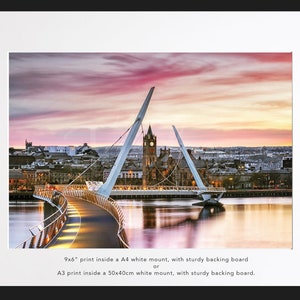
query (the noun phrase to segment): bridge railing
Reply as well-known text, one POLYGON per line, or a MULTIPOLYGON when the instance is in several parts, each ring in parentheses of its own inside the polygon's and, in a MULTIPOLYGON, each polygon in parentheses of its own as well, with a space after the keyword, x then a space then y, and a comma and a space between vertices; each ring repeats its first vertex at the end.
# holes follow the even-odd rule
POLYGON ((124 227, 125 221, 124 217, 123 212, 119 206, 116 201, 109 197, 107 198, 101 195, 91 191, 85 190, 75 189, 65 189, 63 192, 65 196, 77 197, 94 204, 100 207, 110 213, 114 218, 118 224, 118 230, 117 234, 121 244, 121 248, 128 248, 128 241, 124 227))
POLYGON ((199 187, 195 186, 171 186, 155 185, 151 186, 143 187, 140 185, 115 185, 113 189, 114 190, 135 190, 156 191, 192 191, 196 192, 200 191, 201 192, 209 191, 220 192, 224 192, 225 188, 224 187, 220 187, 208 186, 204 189, 200 189, 199 187))
MULTIPOLYGON (((198 186, 175 186, 169 185, 171 186, 159 185, 149 185, 145 187, 141 185, 134 185, 129 184, 125 185, 115 185, 112 190, 135 190, 156 191, 160 191, 158 190, 166 191, 170 190, 171 191, 175 190, 178 191, 194 191, 196 192, 201 191, 201 192, 205 191, 209 191, 222 192, 226 191, 224 187, 221 187, 207 186, 206 189, 201 189, 200 190, 198 186)), ((60 184, 62 185, 54 185, 49 187, 49 190, 53 189, 54 190, 58 190, 62 191, 66 190, 79 191, 87 191, 88 189, 86 184, 72 184, 71 186, 60 184)), ((45 186, 39 186, 43 189, 45 189, 45 186)))
POLYGON ((57 191, 53 192, 48 190, 38 189, 34 193, 34 197, 45 201, 56 207, 56 211, 38 224, 30 228, 29 230, 32 236, 15 247, 17 248, 45 248, 56 236, 60 231, 65 223, 67 219, 67 201, 63 194, 57 191))
POLYGON ((58 234, 67 220, 67 208, 68 204, 67 199, 68 196, 77 197, 83 200, 88 201, 102 208, 111 214, 118 223, 118 230, 117 234, 122 248, 128 248, 128 241, 124 227, 125 219, 122 211, 118 204, 111 197, 107 198, 95 193, 96 192, 89 191, 80 186, 65 189, 63 185, 58 187, 63 189, 62 191, 54 190, 41 186, 37 186, 33 195, 35 198, 40 199, 51 204, 52 206, 56 206, 57 210, 51 215, 36 225, 30 228, 29 230, 32 236, 18 245, 16 248, 45 248, 58 234))
POLYGON ((200 189, 196 186, 174 186, 154 185, 149 185, 145 187, 144 187, 140 185, 115 185, 113 189, 114 190, 135 190, 154 191, 175 191, 173 190, 180 191, 196 191, 200 189))

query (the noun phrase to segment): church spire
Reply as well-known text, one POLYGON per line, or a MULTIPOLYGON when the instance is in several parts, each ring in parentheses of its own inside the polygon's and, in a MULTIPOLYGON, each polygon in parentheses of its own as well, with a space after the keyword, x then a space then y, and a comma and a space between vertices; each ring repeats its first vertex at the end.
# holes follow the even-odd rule
POLYGON ((149 136, 153 136, 151 125, 149 125, 147 135, 149 136))

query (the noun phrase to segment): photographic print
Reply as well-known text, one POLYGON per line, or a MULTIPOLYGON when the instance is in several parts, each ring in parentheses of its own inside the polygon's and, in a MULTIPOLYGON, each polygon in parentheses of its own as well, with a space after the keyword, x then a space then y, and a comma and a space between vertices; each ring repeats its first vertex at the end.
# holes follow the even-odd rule
POLYGON ((9 119, 10 229, 10 247, 28 248, 174 248, 292 248, 292 53, 276 52, 272 53, 9 53, 9 119))

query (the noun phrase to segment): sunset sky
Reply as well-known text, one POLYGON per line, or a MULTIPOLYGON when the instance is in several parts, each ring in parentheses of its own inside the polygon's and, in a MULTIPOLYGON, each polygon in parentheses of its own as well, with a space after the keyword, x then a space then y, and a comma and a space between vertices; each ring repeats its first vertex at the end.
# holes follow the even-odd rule
POLYGON ((292 146, 292 53, 127 53, 9 53, 9 147, 24 148, 26 139, 36 145, 45 145, 78 146, 86 143, 93 147, 114 144, 131 126, 151 87, 155 87, 148 109, 134 143, 138 145, 142 145, 142 136, 151 124, 153 133, 157 136, 157 144, 161 146, 179 146, 171 125, 176 126, 185 145, 196 147, 265 146, 292 146))

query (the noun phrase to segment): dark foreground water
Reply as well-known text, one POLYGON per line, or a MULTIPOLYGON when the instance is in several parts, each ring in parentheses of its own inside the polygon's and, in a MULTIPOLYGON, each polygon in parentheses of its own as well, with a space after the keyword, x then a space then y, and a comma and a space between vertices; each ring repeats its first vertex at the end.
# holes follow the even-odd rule
MULTIPOLYGON (((125 230, 130 248, 157 248, 161 249, 170 248, 286 248, 292 248, 292 197, 259 197, 257 198, 225 198, 221 200, 224 209, 209 208, 193 205, 199 201, 192 199, 178 199, 117 200, 125 215, 125 230)), ((14 248, 30 236, 29 228, 42 221, 48 212, 47 204, 42 201, 10 203, 9 214, 9 247, 14 248)))

